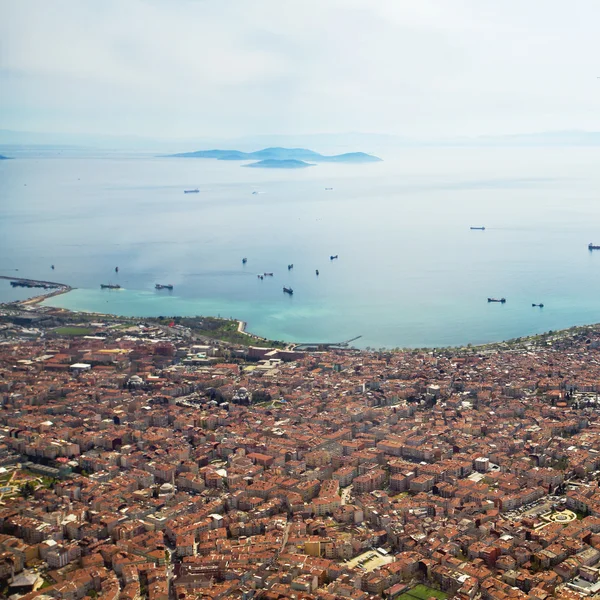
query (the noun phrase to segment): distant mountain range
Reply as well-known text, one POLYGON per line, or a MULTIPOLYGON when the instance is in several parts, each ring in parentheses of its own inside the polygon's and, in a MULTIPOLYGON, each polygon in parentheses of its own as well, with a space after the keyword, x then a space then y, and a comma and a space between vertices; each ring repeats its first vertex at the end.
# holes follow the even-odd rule
POLYGON ((600 145, 600 132, 570 130, 568 131, 554 131, 526 134, 490 135, 471 138, 452 138, 437 145, 483 146, 529 146, 533 147, 552 146, 596 146, 600 145))
POLYGON ((168 156, 179 158, 204 158, 221 160, 238 161, 257 160, 265 164, 245 165, 249 166, 256 166, 282 168, 297 168, 301 166, 311 166, 303 161, 322 162, 356 163, 377 162, 383 160, 378 157, 361 152, 356 152, 326 156, 308 149, 297 148, 272 147, 253 152, 244 152, 236 150, 221 150, 217 149, 174 154, 168 156), (283 164, 274 164, 274 161, 289 163, 287 166, 283 164), (292 164, 301 162, 305 164, 292 164))
MULTIPOLYGON (((353 162, 352 156, 362 157, 371 155, 349 152, 354 148, 367 148, 378 154, 391 156, 396 149, 419 147, 439 147, 458 146, 481 147, 495 146, 512 147, 577 146, 581 147, 600 146, 600 132, 571 130, 497 135, 429 137, 412 138, 391 134, 349 132, 343 133, 289 134, 273 134, 249 135, 233 138, 210 136, 192 136, 184 138, 169 138, 129 135, 106 135, 83 133, 37 132, 0 129, 0 154, 15 158, 23 156, 78 156, 83 154, 97 156, 100 150, 106 155, 137 151, 153 155, 180 152, 182 148, 237 148, 241 150, 208 150, 209 153, 220 152, 230 156, 229 160, 282 160, 286 159, 303 160, 315 163, 329 161, 353 162), (266 148, 259 153, 280 148, 289 152, 312 152, 304 149, 318 147, 328 155, 308 154, 278 156, 260 155, 251 151, 256 148, 266 148)), ((192 156, 200 153, 190 152, 182 156, 192 156)), ((354 162, 363 162, 360 158, 354 162)), ((378 160, 373 156, 370 160, 378 160)), ((213 155, 217 159, 222 157, 213 155)))
POLYGON ((290 159, 267 159, 243 165, 242 166, 250 168, 268 168, 291 169, 297 169, 315 166, 313 163, 308 163, 302 160, 290 159))

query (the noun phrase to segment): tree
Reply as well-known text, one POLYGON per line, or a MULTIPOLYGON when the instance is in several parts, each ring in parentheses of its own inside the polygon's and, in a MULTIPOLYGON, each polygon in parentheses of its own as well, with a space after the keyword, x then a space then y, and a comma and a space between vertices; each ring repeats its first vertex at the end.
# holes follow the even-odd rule
POLYGON ((269 402, 271 399, 271 395, 264 390, 258 389, 254 391, 253 390, 251 400, 252 404, 265 402, 269 402))
POLYGON ((34 491, 35 493, 35 488, 33 484, 29 481, 28 481, 20 487, 19 491, 22 496, 26 499, 33 495, 34 491))

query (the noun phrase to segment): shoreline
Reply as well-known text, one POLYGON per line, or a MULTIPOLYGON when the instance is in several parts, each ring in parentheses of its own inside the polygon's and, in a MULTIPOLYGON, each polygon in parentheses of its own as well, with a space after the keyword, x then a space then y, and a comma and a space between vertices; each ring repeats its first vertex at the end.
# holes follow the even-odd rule
MULTIPOLYGON (((409 352, 459 352, 471 354, 484 352, 521 349, 525 350, 541 343, 548 345, 555 341, 561 340, 583 332, 600 329, 600 323, 576 325, 560 329, 518 337, 478 344, 469 344, 441 346, 383 348, 384 352, 402 351, 409 352)), ((226 319, 219 317, 204 315, 195 317, 175 316, 174 319, 209 319, 226 323, 237 323, 236 333, 245 336, 249 341, 254 339, 257 343, 264 342, 270 344, 280 344, 289 349, 298 349, 298 351, 311 351, 318 347, 329 350, 334 349, 344 351, 379 352, 374 349, 370 350, 355 348, 348 345, 340 346, 340 342, 323 342, 310 344, 294 341, 280 341, 267 338, 252 333, 247 330, 248 325, 246 321, 234 318, 226 319)), ((0 275, 0 279, 34 284, 58 286, 58 288, 46 293, 39 294, 26 299, 0 303, 0 307, 17 307, 27 310, 34 310, 46 300, 78 289, 63 283, 0 275)), ((59 307, 43 306, 45 313, 56 311, 62 317, 70 315, 86 315, 105 319, 128 320, 159 319, 156 317, 127 316, 82 310, 75 310, 59 307)), ((362 336, 356 336, 352 341, 362 336)))
POLYGON ((233 321, 237 321, 238 325, 237 332, 243 335, 245 335, 253 339, 260 341, 260 340, 268 342, 274 342, 274 340, 270 340, 267 338, 253 334, 247 331, 246 332, 247 322, 242 320, 237 319, 233 319, 233 321))
POLYGON ((75 288, 63 283, 41 280, 37 280, 19 277, 12 277, 0 275, 0 279, 28 284, 29 285, 22 286, 26 289, 43 289, 42 286, 53 286, 54 289, 51 292, 39 294, 26 299, 4 304, 17 304, 20 306, 34 306, 43 302, 47 299, 70 292, 75 288))
MULTIPOLYGON (((58 288, 46 293, 42 293, 22 300, 0 303, 0 307, 17 307, 28 310, 34 309, 50 298, 65 294, 77 288, 62 283, 56 282, 37 280, 27 278, 4 276, 0 275, 0 279, 11 281, 16 281, 31 285, 31 287, 23 286, 23 287, 34 290, 39 289, 44 285, 48 285, 58 288)), ((142 319, 145 317, 128 316, 103 313, 93 311, 75 310, 59 307, 54 307, 48 306, 44 312, 50 312, 57 311, 61 316, 74 315, 87 315, 91 317, 108 318, 129 320, 142 319)), ((208 317, 204 316, 198 318, 208 318, 226 323, 231 322, 237 323, 237 333, 257 342, 258 343, 263 342, 269 344, 274 344, 278 342, 247 331, 247 322, 239 319, 226 319, 218 317, 208 317)), ((287 347, 294 346, 296 342, 283 342, 287 347)), ((175 316, 174 318, 194 318, 192 317, 179 317, 175 316)), ((158 317, 147 317, 146 318, 155 319, 158 317)))

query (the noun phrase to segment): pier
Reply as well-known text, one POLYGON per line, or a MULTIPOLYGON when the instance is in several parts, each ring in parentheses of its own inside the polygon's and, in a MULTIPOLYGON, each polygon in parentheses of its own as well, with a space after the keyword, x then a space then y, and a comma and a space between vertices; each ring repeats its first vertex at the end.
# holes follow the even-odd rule
POLYGON ((50 290, 50 292, 37 295, 31 298, 15 302, 18 304, 25 305, 40 303, 48 298, 68 292, 74 289, 70 286, 62 283, 42 280, 36 280, 24 278, 7 276, 0 276, 0 279, 8 280, 13 287, 20 287, 35 290, 33 289, 50 290))
POLYGON ((0 276, 0 279, 8 280, 15 283, 14 287, 37 288, 54 289, 70 287, 65 284, 50 281, 40 280, 36 280, 18 277, 10 276, 0 276))
POLYGON ((350 343, 359 339, 363 336, 359 335, 345 341, 329 343, 328 342, 308 343, 303 343, 293 344, 293 349, 298 350, 314 348, 335 349, 339 349, 348 348, 350 343))

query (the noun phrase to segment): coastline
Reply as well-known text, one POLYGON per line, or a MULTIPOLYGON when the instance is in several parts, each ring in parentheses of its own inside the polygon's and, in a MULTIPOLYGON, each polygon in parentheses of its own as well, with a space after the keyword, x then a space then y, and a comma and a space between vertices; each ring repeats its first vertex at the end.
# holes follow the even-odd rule
MULTIPOLYGON (((45 289, 41 286, 53 286, 53 291, 43 294, 36 295, 29 298, 11 303, 4 303, 7 304, 17 304, 21 306, 34 306, 41 303, 47 299, 72 291, 74 288, 66 284, 55 282, 40 280, 35 280, 26 278, 18 277, 0 276, 0 279, 19 282, 25 284, 29 284, 31 290, 40 289, 45 289)), ((26 285, 22 287, 29 287, 26 285)))
MULTIPOLYGON (((88 311, 77 311, 65 308, 45 306, 41 306, 45 300, 70 292, 76 288, 63 283, 30 279, 21 277, 0 276, 1 279, 28 284, 23 286, 33 290, 45 288, 41 286, 54 286, 51 292, 41 293, 26 299, 0 303, 1 308, 12 308, 17 307, 25 310, 32 311, 39 307, 43 309, 45 314, 55 314, 62 317, 72 316, 72 318, 83 317, 123 320, 129 321, 139 319, 143 317, 128 317, 120 315, 88 311)), ((217 317, 176 317, 172 319, 192 321, 198 318, 202 321, 221 324, 221 331, 225 342, 229 334, 228 325, 234 325, 236 333, 248 340, 258 344, 262 343, 274 347, 282 346, 287 347, 292 344, 271 340, 247 331, 247 322, 237 319, 225 319, 217 317)), ((146 317, 146 319, 160 320, 158 317, 146 317)), ((217 339, 222 339, 217 335, 217 339)))
MULTIPOLYGON (((322 342, 310 344, 292 341, 287 342, 269 339, 250 332, 246 321, 233 318, 227 319, 211 316, 184 317, 174 316, 173 320, 185 323, 195 329, 196 322, 210 324, 210 333, 200 328, 199 334, 235 344, 244 345, 263 344, 273 347, 283 347, 300 351, 308 351, 317 349, 359 350, 348 344, 361 336, 345 342, 322 342)), ((600 329, 600 322, 591 324, 576 325, 556 330, 478 344, 471 344, 440 346, 383 348, 383 352, 403 351, 408 352, 456 352, 471 354, 504 351, 528 350, 539 345, 550 345, 555 342, 588 332, 600 329)), ((75 319, 98 318, 128 321, 143 320, 161 320, 161 317, 149 317, 129 316, 48 306, 43 306, 44 301, 53 297, 68 293, 76 288, 63 283, 30 279, 19 277, 0 276, 4 280, 17 281, 34 285, 50 285, 58 287, 49 292, 38 294, 29 298, 0 304, 4 308, 21 308, 28 311, 35 311, 39 306, 47 314, 53 314, 65 318, 70 316, 75 319)), ((373 352, 380 351, 373 348, 373 352)))
POLYGON ((234 319, 234 321, 238 323, 237 331, 238 333, 249 337, 258 341, 274 342, 274 340, 269 340, 266 338, 257 335, 250 332, 246 331, 247 324, 245 321, 241 320, 234 319))

